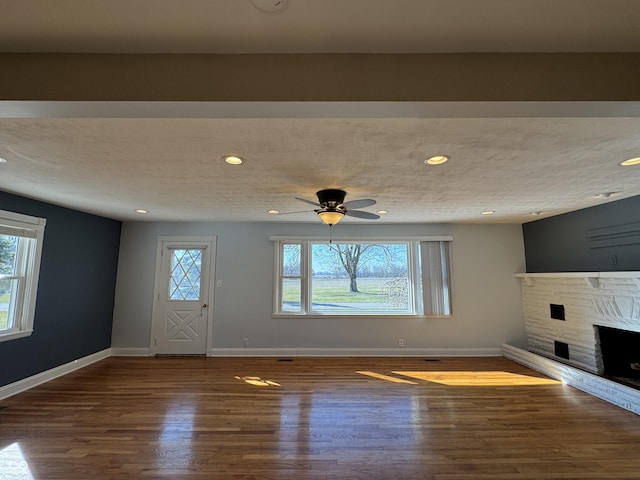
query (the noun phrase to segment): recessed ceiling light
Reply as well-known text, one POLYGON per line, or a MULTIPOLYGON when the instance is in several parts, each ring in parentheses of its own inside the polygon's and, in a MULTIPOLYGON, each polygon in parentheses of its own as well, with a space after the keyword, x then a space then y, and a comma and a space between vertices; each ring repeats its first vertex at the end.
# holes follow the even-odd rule
POLYGON ((541 211, 534 211, 536 212, 532 212, 528 215, 534 216, 538 216, 542 215, 543 212, 541 211))
POLYGON ((0 164, 5 163, 9 162, 4 158, 0 157, 0 164))
POLYGON ((135 212, 139 214, 147 214, 148 212, 148 210, 142 209, 136 209, 135 212))
POLYGON ((484 211, 480 213, 483 215, 491 215, 495 213, 495 211, 484 211))
POLYGON ((278 214, 280 213, 279 210, 271 209, 270 211, 269 209, 267 213, 272 214, 278 214))
POLYGON ((388 213, 388 210, 379 210, 377 213, 381 215, 384 215, 388 213))
POLYGON ((446 162, 450 159, 450 157, 446 155, 436 155, 426 159, 424 163, 426 164, 433 165, 438 165, 442 164, 446 162))
POLYGON ((619 164, 622 166, 629 166, 636 165, 640 164, 640 157, 635 157, 637 158, 632 158, 624 161, 619 164))
POLYGON ((243 159, 241 157, 234 155, 224 155, 223 158, 225 162, 231 165, 239 165, 243 163, 243 159))

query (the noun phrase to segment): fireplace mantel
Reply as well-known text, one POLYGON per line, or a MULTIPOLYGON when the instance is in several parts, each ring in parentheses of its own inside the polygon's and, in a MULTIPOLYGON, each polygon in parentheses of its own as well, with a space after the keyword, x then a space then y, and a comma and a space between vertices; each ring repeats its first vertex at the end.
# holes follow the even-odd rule
POLYGON ((640 271, 604 271, 602 272, 553 272, 531 273, 516 273, 515 276, 523 279, 524 284, 531 286, 533 285, 536 279, 561 278, 574 278, 584 279, 592 288, 600 288, 600 279, 613 279, 617 278, 622 279, 636 279, 640 282, 640 271))

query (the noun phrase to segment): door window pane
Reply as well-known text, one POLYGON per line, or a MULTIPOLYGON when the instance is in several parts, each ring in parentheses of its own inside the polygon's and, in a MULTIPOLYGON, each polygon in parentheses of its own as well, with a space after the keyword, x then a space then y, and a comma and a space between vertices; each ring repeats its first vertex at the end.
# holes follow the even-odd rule
POLYGON ((171 251, 170 275, 169 288, 169 300, 186 300, 191 301, 200 299, 201 275, 202 250, 198 249, 176 249, 171 251))

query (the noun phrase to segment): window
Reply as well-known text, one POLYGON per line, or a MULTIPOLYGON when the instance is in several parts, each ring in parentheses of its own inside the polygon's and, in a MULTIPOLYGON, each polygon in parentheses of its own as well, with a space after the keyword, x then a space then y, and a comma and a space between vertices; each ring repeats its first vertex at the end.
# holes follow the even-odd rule
POLYGON ((45 219, 18 214, 11 212, 0 211, 0 342, 30 335, 33 329, 36 294, 38 282, 40 260, 45 223, 45 219))
POLYGON ((276 239, 276 274, 274 304, 274 314, 286 316, 345 315, 376 316, 451 316, 450 267, 450 238, 411 240, 375 240, 341 241, 334 243, 309 239, 276 239))

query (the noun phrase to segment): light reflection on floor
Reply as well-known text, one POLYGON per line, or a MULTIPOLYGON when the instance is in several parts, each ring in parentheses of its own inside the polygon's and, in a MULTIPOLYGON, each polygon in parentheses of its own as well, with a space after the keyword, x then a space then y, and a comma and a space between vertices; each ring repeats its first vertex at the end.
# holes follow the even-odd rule
POLYGON ((34 480, 27 461, 24 456, 18 443, 14 443, 0 450, 0 480, 34 480))

